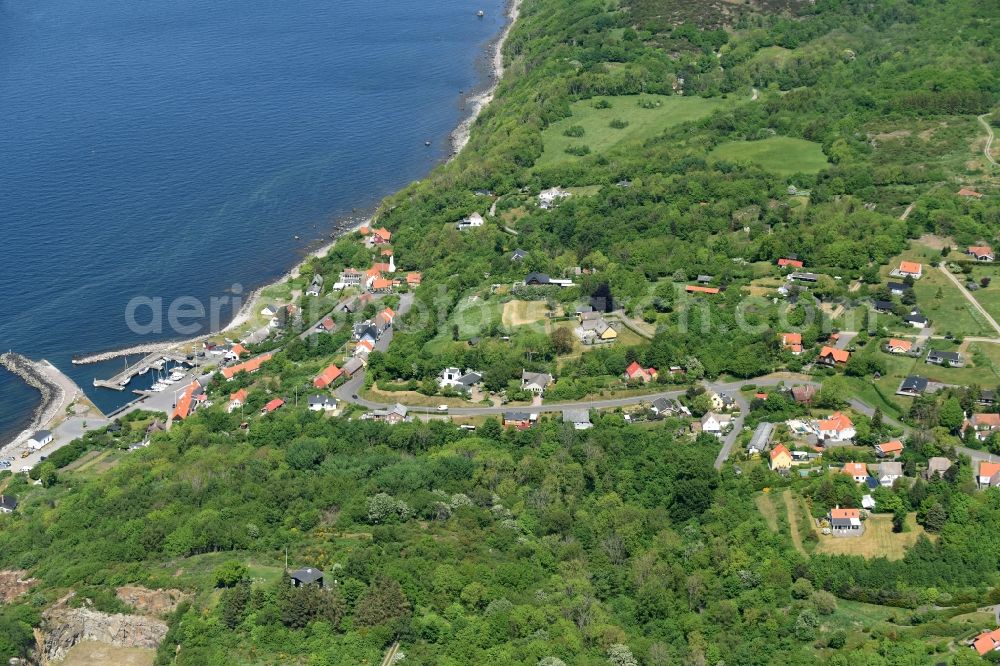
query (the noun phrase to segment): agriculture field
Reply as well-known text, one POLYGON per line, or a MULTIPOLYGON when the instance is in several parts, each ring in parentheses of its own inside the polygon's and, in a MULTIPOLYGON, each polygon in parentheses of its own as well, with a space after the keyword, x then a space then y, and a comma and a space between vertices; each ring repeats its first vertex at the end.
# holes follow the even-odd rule
POLYGON ((709 98, 654 95, 629 95, 613 97, 602 97, 578 101, 571 105, 572 115, 551 125, 543 133, 544 151, 535 166, 547 166, 564 160, 580 160, 579 156, 568 154, 565 149, 572 147, 587 146, 592 154, 600 154, 624 142, 639 141, 655 136, 669 127, 705 117, 728 103, 720 98, 709 98), (583 135, 574 137, 566 136, 565 132, 572 127, 582 128, 583 135), (611 123, 617 120, 628 122, 627 126, 619 129, 611 127, 611 123), (606 101, 611 108, 596 108, 602 101, 606 101), (649 105, 653 108, 643 108, 649 105))
POLYGON ((779 136, 757 141, 741 141, 721 144, 710 153, 710 157, 716 160, 723 160, 731 162, 752 162, 768 170, 784 176, 800 173, 815 173, 827 167, 828 163, 819 144, 801 139, 779 136))

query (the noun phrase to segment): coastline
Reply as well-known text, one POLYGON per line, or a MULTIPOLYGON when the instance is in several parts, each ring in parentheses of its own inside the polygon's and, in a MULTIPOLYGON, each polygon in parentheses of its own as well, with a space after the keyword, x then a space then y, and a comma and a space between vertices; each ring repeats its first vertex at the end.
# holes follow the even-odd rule
POLYGON ((493 99, 504 73, 503 49, 520 14, 522 0, 509 0, 506 7, 506 22, 504 28, 496 39, 492 41, 488 49, 492 54, 491 70, 489 75, 490 81, 485 90, 471 95, 466 100, 471 108, 468 116, 462 120, 451 134, 450 139, 452 147, 452 153, 448 161, 454 160, 470 140, 472 127, 481 113, 493 99))
MULTIPOLYGON (((276 280, 260 285, 251 292, 230 321, 221 329, 189 338, 143 343, 120 349, 94 353, 73 359, 73 363, 79 365, 99 362, 134 354, 164 353, 177 352, 184 348, 236 330, 251 320, 255 311, 261 307, 261 295, 267 288, 288 282, 298 276, 302 265, 310 258, 325 256, 341 237, 358 230, 362 226, 374 224, 376 217, 372 214, 361 218, 353 217, 335 222, 330 240, 307 252, 305 256, 276 280)), ((520 14, 521 0, 509 0, 506 6, 506 22, 502 31, 487 47, 487 53, 491 55, 491 68, 487 76, 488 82, 484 89, 469 96, 466 101, 470 108, 467 115, 449 135, 452 151, 446 162, 453 161, 469 142, 473 125, 487 105, 492 101, 504 73, 503 48, 520 14)), ((31 385, 39 389, 43 397, 28 426, 11 440, 0 445, 4 449, 24 441, 36 430, 49 428, 59 415, 56 406, 61 406, 64 399, 53 400, 52 395, 32 383, 23 373, 16 373, 31 385)), ((36 362, 17 355, 30 364, 44 364, 61 376, 61 372, 44 359, 36 362)), ((59 389, 58 385, 48 381, 47 385, 59 389)))
POLYGON ((0 366, 22 379, 25 383, 34 388, 41 394, 41 400, 33 412, 29 425, 11 440, 0 447, 0 451, 5 452, 10 448, 18 446, 25 441, 36 431, 50 428, 61 413, 79 397, 80 391, 48 361, 33 361, 19 354, 9 352, 0 354, 0 366), (68 384, 65 388, 61 383, 68 384))

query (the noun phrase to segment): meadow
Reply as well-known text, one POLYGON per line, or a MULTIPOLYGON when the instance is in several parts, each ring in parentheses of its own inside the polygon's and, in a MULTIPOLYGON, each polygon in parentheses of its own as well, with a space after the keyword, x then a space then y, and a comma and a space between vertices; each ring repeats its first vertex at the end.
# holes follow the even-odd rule
POLYGON ((818 143, 790 137, 777 136, 758 141, 741 141, 725 143, 718 146, 710 153, 710 157, 716 160, 723 160, 731 162, 752 162, 763 168, 782 176, 789 176, 798 173, 816 173, 830 166, 818 143))
POLYGON ((623 143, 648 139, 673 126, 705 117, 726 105, 727 101, 720 98, 709 98, 654 95, 627 95, 611 97, 599 97, 575 102, 571 105, 572 115, 549 126, 542 134, 544 151, 535 166, 548 166, 562 161, 582 159, 581 157, 567 153, 565 149, 577 146, 587 146, 593 154, 600 154, 623 143), (572 137, 564 134, 570 127, 579 127, 584 130, 581 136, 572 137), (610 124, 617 120, 626 122, 627 126, 617 129, 610 124), (609 108, 597 108, 605 103, 609 104, 609 108))

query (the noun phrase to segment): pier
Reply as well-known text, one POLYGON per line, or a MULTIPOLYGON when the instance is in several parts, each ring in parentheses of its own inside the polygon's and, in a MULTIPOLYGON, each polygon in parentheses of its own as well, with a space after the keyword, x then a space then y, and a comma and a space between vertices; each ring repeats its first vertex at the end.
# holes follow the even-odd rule
POLYGON ((147 355, 138 362, 126 368, 111 378, 103 380, 94 378, 93 384, 95 387, 112 389, 120 391, 124 390, 134 377, 145 373, 158 364, 162 365, 161 361, 173 361, 178 364, 187 362, 186 357, 180 354, 172 354, 159 351, 147 355))

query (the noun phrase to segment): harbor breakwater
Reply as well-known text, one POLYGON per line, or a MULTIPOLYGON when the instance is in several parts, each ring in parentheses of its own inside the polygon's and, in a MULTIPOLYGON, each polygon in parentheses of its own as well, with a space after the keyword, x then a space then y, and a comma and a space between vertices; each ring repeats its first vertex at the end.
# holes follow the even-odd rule
POLYGON ((67 397, 64 388, 52 378, 52 371, 59 372, 45 361, 35 362, 22 355, 12 352, 0 354, 0 365, 13 374, 21 378, 25 383, 39 391, 41 395, 41 400, 35 409, 29 426, 10 443, 15 445, 20 443, 30 436, 32 432, 51 422, 65 402, 67 397))

